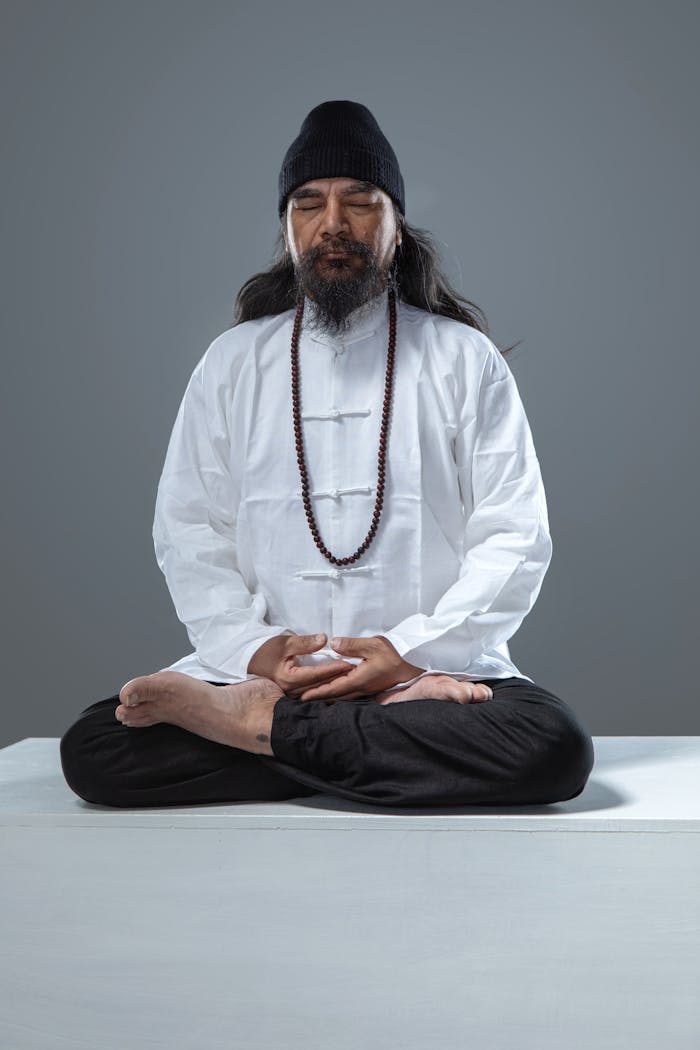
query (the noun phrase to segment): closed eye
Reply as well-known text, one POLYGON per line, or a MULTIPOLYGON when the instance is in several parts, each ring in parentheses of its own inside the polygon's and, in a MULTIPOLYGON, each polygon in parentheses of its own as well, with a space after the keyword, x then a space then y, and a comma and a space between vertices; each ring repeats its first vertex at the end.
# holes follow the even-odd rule
MULTIPOLYGON (((316 208, 320 206, 317 205, 315 206, 307 206, 305 207, 299 206, 296 210, 316 210, 316 208)), ((371 204, 352 204, 349 206, 356 208, 366 208, 371 206, 371 204)))

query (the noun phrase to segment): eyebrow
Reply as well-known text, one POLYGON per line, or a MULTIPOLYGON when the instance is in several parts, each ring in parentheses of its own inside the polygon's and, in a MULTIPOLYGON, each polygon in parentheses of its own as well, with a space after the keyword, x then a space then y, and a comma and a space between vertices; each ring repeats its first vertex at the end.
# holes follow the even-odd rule
MULTIPOLYGON (((341 191, 341 195, 346 195, 361 192, 368 192, 375 189, 374 185, 368 182, 357 182, 341 191)), ((320 190, 309 188, 301 188, 290 195, 292 200, 310 197, 318 197, 323 195, 320 190)))

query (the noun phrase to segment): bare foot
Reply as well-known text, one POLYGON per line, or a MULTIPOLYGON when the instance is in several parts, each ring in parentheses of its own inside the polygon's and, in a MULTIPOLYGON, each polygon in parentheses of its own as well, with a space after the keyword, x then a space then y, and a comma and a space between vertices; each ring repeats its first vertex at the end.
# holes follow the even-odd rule
POLYGON ((176 671, 163 671, 129 680, 119 692, 121 703, 115 710, 115 718, 131 728, 142 728, 162 722, 173 724, 210 740, 252 752, 274 755, 269 741, 274 705, 284 693, 272 680, 262 677, 221 686, 217 686, 176 671))
POLYGON ((487 684, 457 680, 446 674, 438 673, 424 676, 404 689, 392 689, 381 692, 375 696, 376 703, 385 704, 425 698, 449 700, 463 704, 484 702, 493 698, 493 692, 487 684))

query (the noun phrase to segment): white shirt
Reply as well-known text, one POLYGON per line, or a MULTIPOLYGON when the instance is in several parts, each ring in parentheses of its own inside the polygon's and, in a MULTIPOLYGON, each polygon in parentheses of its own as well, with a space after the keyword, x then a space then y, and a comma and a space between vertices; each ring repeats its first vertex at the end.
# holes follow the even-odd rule
MULTIPOLYGON (((175 419, 157 492, 153 530, 156 559, 195 651, 165 668, 212 681, 236 682, 257 677, 246 672, 253 654, 268 639, 279 634, 327 634, 328 646, 297 661, 313 665, 340 657, 329 645, 333 637, 384 635, 410 664, 465 680, 526 676, 511 661, 507 643, 535 603, 552 554, 544 486, 528 422, 511 369, 490 339, 468 325, 398 301, 393 395, 387 444, 383 507, 375 538, 357 562, 338 568, 319 552, 305 517, 294 436, 291 389, 291 340, 295 310, 240 323, 216 337, 194 368, 175 419)), ((336 558, 350 557, 363 542, 371 525, 376 496, 378 453, 388 347, 389 308, 387 291, 354 312, 352 329, 336 339, 309 328, 316 304, 307 298, 299 344, 301 421, 310 495, 321 539, 336 558)))

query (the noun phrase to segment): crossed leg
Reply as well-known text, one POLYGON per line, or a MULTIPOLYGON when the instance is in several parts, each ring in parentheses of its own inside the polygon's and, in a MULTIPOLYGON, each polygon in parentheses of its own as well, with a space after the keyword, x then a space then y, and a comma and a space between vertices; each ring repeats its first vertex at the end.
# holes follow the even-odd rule
POLYGON ((321 792, 361 802, 393 806, 544 804, 580 795, 593 765, 593 742, 572 710, 557 696, 524 678, 486 679, 493 699, 480 703, 446 703, 436 697, 380 705, 370 696, 349 701, 300 700, 252 680, 265 695, 255 700, 229 686, 190 679, 201 692, 157 702, 169 720, 146 722, 156 696, 134 708, 119 703, 144 679, 132 679, 119 694, 89 706, 61 738, 61 759, 67 783, 86 801, 118 806, 205 804, 212 802, 286 799, 321 792), (122 707, 130 722, 139 708, 144 725, 124 728, 114 713, 122 707), (222 697, 222 710, 211 705, 212 690, 222 697), (248 717, 250 710, 267 711, 264 719, 248 717))
MULTIPOLYGON (((121 702, 115 711, 115 718, 128 728, 143 728, 162 722, 173 724, 208 739, 254 753, 274 755, 270 742, 275 703, 285 694, 274 682, 263 677, 238 683, 217 686, 176 671, 163 671, 133 679, 123 686, 119 695, 121 702)), ((375 697, 376 702, 383 705, 425 698, 448 700, 460 703, 483 702, 492 697, 492 690, 485 684, 458 681, 446 675, 430 675, 421 678, 404 689, 386 690, 375 697)))

